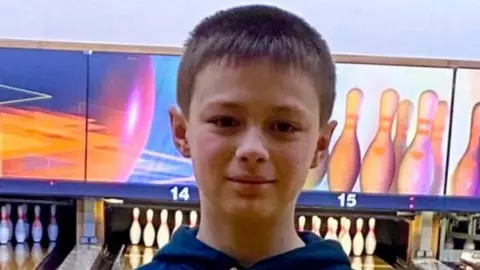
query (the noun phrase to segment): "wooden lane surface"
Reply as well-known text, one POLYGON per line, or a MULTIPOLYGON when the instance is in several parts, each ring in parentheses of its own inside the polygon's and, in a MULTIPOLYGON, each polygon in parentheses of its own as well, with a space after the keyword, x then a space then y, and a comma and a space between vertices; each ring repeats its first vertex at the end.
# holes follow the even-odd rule
POLYGON ((34 244, 28 243, 21 245, 12 245, 10 242, 9 244, 0 246, 0 269, 2 270, 6 269, 10 270, 31 269, 36 269, 53 249, 53 245, 48 247, 43 246, 39 244, 34 244))
POLYGON ((123 257, 122 262, 122 269, 125 270, 130 270, 135 269, 140 266, 149 263, 153 258, 153 257, 158 250, 157 248, 147 248, 143 246, 137 245, 139 246, 129 246, 126 250, 123 257))
POLYGON ((386 269, 394 269, 393 267, 380 258, 375 256, 364 256, 360 257, 352 257, 351 259, 352 265, 352 269, 357 270, 365 270, 386 269))

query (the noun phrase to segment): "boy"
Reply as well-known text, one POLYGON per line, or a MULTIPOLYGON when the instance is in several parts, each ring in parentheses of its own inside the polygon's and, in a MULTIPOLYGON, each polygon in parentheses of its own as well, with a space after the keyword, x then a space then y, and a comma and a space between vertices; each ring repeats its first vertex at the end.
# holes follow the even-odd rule
POLYGON ((296 233, 294 226, 294 213, 296 200, 302 188, 309 169, 317 166, 328 148, 329 138, 335 127, 335 122, 329 122, 335 97, 335 68, 327 44, 316 31, 299 17, 275 7, 256 5, 233 8, 219 12, 205 19, 196 26, 187 42, 178 72, 177 99, 179 109, 173 108, 169 111, 175 145, 183 156, 191 158, 200 193, 202 218, 198 230, 180 228, 169 242, 155 257, 153 261, 139 269, 303 269, 351 269, 349 261, 338 242, 323 240, 310 233, 296 233))

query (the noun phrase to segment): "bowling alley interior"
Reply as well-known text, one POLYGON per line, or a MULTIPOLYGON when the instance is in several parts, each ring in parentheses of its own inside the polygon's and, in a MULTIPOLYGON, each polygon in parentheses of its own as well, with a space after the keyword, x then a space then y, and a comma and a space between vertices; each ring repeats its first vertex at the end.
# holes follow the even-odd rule
MULTIPOLYGON (((19 41, 5 43, 0 41, 0 269, 125 269, 134 269, 150 262, 181 226, 197 228, 202 221, 198 189, 195 183, 191 162, 176 151, 170 132, 167 109, 175 100, 175 75, 181 53, 181 48, 150 47, 85 43, 19 41)), ((337 241, 350 259, 353 269, 480 269, 480 182, 477 170, 480 114, 480 62, 450 59, 430 59, 351 55, 334 55, 338 74, 337 95, 332 118, 338 122, 331 144, 318 167, 310 170, 297 203, 294 225, 297 231, 314 233, 326 241, 337 241)))

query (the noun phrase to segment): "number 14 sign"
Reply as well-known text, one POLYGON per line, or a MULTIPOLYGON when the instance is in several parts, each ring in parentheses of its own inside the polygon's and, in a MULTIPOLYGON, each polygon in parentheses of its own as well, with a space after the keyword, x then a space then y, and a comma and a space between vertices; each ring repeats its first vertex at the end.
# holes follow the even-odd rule
POLYGON ((171 197, 173 201, 189 201, 190 199, 190 188, 188 187, 182 187, 174 186, 174 187, 170 189, 171 197))

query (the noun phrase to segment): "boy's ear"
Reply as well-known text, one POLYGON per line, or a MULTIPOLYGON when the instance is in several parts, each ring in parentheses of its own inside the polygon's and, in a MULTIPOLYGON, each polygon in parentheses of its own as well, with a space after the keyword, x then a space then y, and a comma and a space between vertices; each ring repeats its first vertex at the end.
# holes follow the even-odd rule
POLYGON ((187 121, 183 114, 177 106, 171 106, 168 111, 169 112, 170 124, 173 137, 173 141, 175 145, 178 150, 184 157, 189 158, 191 157, 190 149, 187 138, 187 121))
POLYGON ((312 169, 317 167, 320 163, 325 162, 325 160, 324 160, 328 155, 328 149, 332 135, 338 123, 337 121, 333 120, 329 122, 325 126, 321 131, 319 137, 317 141, 317 146, 310 168, 312 169))

